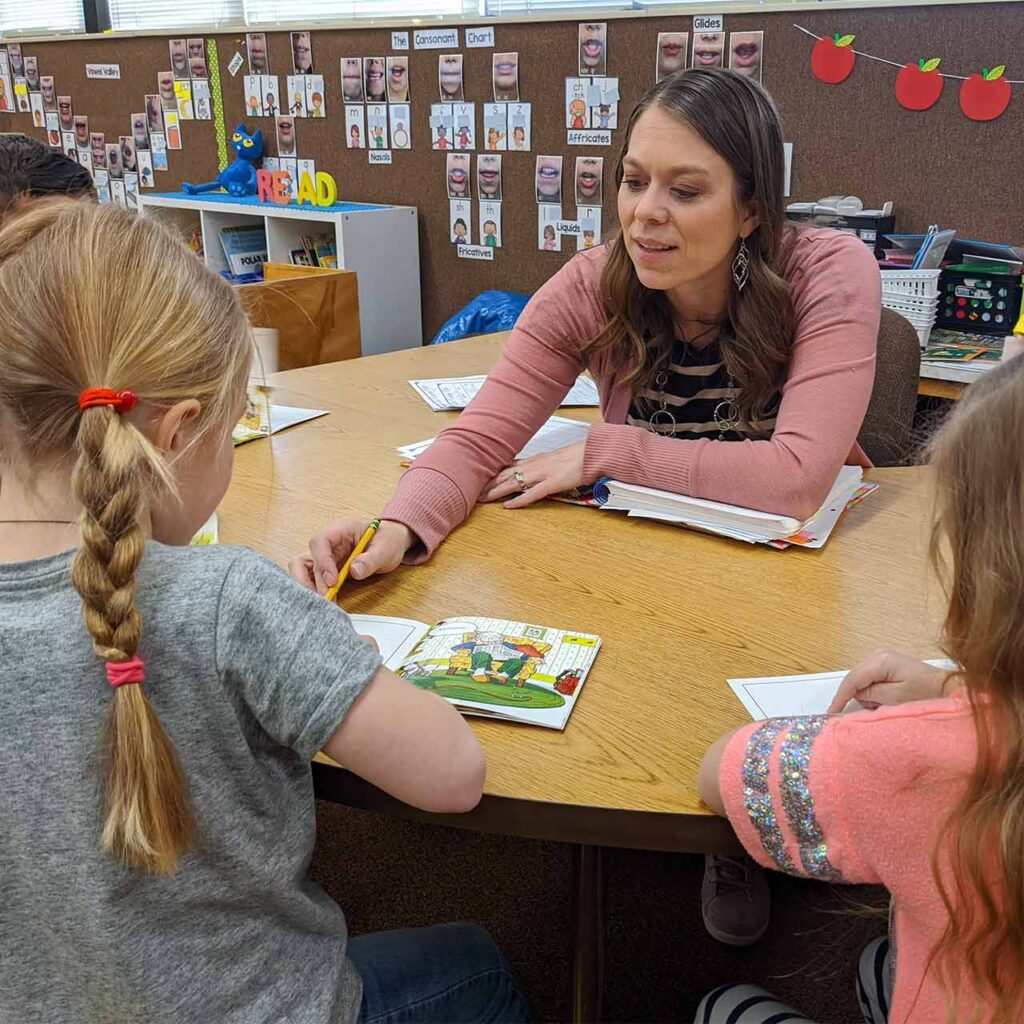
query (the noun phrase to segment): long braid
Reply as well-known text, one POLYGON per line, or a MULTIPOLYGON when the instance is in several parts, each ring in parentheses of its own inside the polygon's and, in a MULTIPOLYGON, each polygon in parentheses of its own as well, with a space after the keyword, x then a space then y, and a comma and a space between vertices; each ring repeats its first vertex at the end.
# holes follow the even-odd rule
MULTIPOLYGON (((73 487, 82 508, 80 524, 82 542, 72 564, 72 582, 82 599, 83 614, 97 654, 107 662, 121 663, 135 656, 141 636, 141 617, 135 602, 136 572, 145 550, 145 538, 139 519, 148 459, 140 434, 109 407, 86 409, 82 414, 77 438, 79 454, 73 473, 73 487)), ((141 686, 129 685, 116 688, 101 749, 104 753, 102 848, 137 868, 171 874, 194 836, 194 823, 188 800, 188 789, 178 758, 141 686)))

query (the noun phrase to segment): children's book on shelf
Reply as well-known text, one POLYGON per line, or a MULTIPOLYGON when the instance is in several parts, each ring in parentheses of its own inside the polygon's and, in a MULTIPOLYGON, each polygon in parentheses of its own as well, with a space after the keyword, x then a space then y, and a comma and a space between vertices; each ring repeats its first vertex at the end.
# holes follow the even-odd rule
POLYGON ((360 634, 374 637, 386 666, 410 682, 443 697, 465 714, 563 730, 602 643, 600 637, 511 620, 468 616, 448 617, 432 626, 420 621, 383 616, 351 615, 352 624, 360 634))
POLYGON ((328 269, 337 269, 338 264, 336 247, 334 241, 327 235, 300 237, 301 247, 290 250, 290 259, 292 264, 297 265, 317 267, 328 269))
MULTIPOLYGON (((407 381, 420 397, 435 411, 456 411, 465 408, 475 397, 486 380, 486 374, 465 377, 413 380, 407 381)), ((585 375, 580 375, 561 403, 561 407, 596 407, 600 404, 597 388, 593 380, 585 375)))
POLYGON ((246 226, 226 227, 221 229, 219 235, 228 268, 227 276, 236 283, 246 283, 263 280, 263 264, 267 262, 268 254, 265 228, 261 225, 246 226))

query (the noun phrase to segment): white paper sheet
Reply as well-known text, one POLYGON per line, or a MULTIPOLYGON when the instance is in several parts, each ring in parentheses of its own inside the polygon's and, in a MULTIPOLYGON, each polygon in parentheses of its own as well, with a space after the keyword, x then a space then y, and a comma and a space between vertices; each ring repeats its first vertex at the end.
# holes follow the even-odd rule
MULTIPOLYGON (((553 451, 585 440, 589 427, 589 423, 557 416, 552 416, 538 431, 522 450, 518 453, 517 458, 522 459, 546 452, 553 451)), ((414 460, 427 450, 436 438, 431 438, 426 440, 398 447, 396 450, 407 459, 414 460)))
POLYGON ((426 632, 428 628, 427 624, 419 621, 385 616, 361 615, 349 615, 352 625, 360 635, 371 636, 376 642, 385 666, 394 671, 402 667, 406 655, 426 632))
MULTIPOLYGON (((409 383, 434 411, 452 411, 464 409, 477 394, 486 379, 485 375, 461 377, 419 380, 410 380, 409 383)), ((596 384, 588 377, 581 375, 561 403, 561 407, 597 407, 599 402, 596 384)))
MULTIPOLYGON (((728 679, 728 684, 754 720, 761 720, 769 718, 827 714, 829 706, 848 670, 839 671, 801 675, 728 679)), ((933 659, 925 663, 950 670, 956 666, 946 659, 933 659)), ((843 711, 860 710, 862 705, 851 700, 843 711)))

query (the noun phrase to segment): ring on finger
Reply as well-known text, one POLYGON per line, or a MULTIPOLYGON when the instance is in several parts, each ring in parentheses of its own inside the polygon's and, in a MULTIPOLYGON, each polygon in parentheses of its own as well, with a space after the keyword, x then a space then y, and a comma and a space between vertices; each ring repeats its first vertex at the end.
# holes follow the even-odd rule
POLYGON ((517 483, 521 491, 525 492, 529 488, 521 471, 517 469, 513 471, 513 476, 517 483))

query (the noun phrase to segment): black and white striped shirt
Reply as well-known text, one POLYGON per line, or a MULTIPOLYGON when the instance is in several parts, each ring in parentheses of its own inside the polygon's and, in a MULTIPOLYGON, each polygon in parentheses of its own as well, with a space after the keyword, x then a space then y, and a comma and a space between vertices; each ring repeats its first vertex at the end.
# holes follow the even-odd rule
MULTIPOLYGON (((700 349, 676 338, 669 366, 633 398, 627 419, 628 424, 642 427, 657 433, 682 439, 743 440, 749 435, 730 425, 733 415, 730 400, 740 391, 726 368, 717 340, 700 349)), ((759 422, 769 436, 774 429, 780 397, 777 393, 768 406, 768 414, 759 422)))

